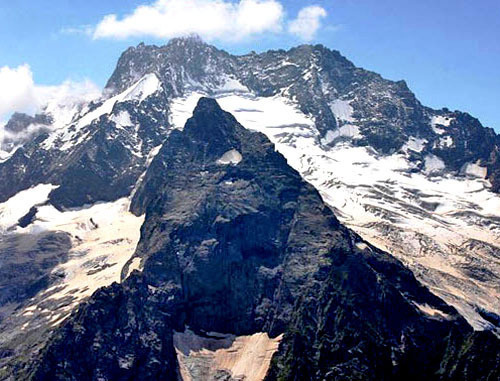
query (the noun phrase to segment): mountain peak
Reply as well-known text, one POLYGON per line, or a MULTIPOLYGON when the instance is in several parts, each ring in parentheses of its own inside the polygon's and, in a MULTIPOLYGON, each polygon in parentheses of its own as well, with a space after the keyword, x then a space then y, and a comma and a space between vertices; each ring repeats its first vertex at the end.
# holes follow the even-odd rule
POLYGON ((198 102, 193 112, 193 116, 194 114, 205 113, 211 113, 212 115, 218 113, 222 113, 224 112, 215 99, 206 97, 201 97, 198 101, 198 102))
POLYGON ((167 42, 167 46, 175 45, 179 46, 180 45, 207 45, 203 40, 198 34, 190 34, 185 36, 177 37, 170 39, 168 43, 167 42))
POLYGON ((210 153, 214 152, 218 155, 227 148, 231 148, 238 142, 235 136, 238 123, 234 117, 229 113, 225 112, 219 105, 215 99, 203 97, 199 99, 192 116, 186 123, 184 130, 187 135, 194 140, 210 147, 210 153))

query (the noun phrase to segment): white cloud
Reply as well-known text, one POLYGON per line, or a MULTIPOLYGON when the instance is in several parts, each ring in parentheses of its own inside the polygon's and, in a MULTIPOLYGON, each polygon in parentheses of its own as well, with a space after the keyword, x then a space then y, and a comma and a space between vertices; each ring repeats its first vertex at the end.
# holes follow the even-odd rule
POLYGON ((0 68, 0 119, 4 119, 9 112, 17 111, 31 113, 35 111, 37 103, 37 99, 34 90, 34 84, 31 71, 29 66, 25 64, 16 68, 12 68, 5 66, 0 68))
POLYGON ((321 26, 321 19, 326 17, 327 13, 325 9, 319 6, 309 6, 301 9, 298 14, 297 18, 289 22, 288 29, 289 33, 293 34, 305 41, 309 41, 314 38, 318 30, 321 26))
POLYGON ((99 96, 100 92, 99 88, 90 80, 85 80, 78 82, 67 80, 61 84, 52 86, 38 85, 34 83, 32 72, 28 64, 24 64, 12 69, 8 66, 0 67, 0 120, 4 120, 13 112, 21 112, 32 114, 40 111, 45 106, 56 103, 60 104, 89 101, 99 96))
POLYGON ((105 38, 116 38, 120 39, 141 36, 149 36, 164 39, 193 34, 197 34, 207 40, 216 40, 235 41, 262 33, 277 33, 282 31, 284 14, 283 6, 277 0, 242 0, 237 2, 226 0, 158 0, 152 4, 139 6, 130 14, 120 19, 114 14, 106 15, 96 27, 93 34, 94 39, 105 38))
POLYGON ((15 68, 11 68, 7 66, 0 67, 0 143, 3 139, 4 133, 3 128, 5 123, 13 112, 23 112, 29 114, 33 114, 39 112, 43 109, 55 114, 54 116, 59 119, 59 123, 64 123, 66 118, 70 118, 70 112, 79 104, 95 99, 100 96, 100 90, 94 83, 89 80, 78 82, 68 80, 59 85, 51 86, 36 85, 34 81, 32 72, 28 63, 15 68))

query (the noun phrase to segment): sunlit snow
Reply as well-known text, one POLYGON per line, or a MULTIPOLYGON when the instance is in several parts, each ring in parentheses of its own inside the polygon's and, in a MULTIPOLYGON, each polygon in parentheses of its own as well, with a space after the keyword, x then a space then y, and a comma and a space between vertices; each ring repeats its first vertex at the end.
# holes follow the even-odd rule
POLYGON ((217 161, 218 164, 226 165, 229 164, 238 164, 242 159, 242 155, 237 150, 233 149, 224 153, 217 161))
POLYGON ((19 219, 28 213, 30 209, 34 206, 43 204, 48 200, 50 192, 58 187, 57 185, 47 184, 41 184, 19 192, 8 200, 0 204, 0 234, 5 233, 8 229, 16 226, 19 219))

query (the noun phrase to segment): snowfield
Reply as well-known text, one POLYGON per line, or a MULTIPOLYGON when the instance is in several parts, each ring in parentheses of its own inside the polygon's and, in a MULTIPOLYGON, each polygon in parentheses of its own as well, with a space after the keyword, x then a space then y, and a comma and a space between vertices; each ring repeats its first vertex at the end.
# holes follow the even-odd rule
MULTIPOLYGON (((59 281, 28 301, 28 306, 18 313, 24 317, 34 317, 24 325, 22 329, 34 329, 31 323, 36 321, 37 314, 41 314, 54 325, 60 323, 83 300, 99 288, 120 281, 121 271, 134 252, 140 237, 140 228, 144 220, 144 216, 138 217, 129 212, 129 198, 123 198, 111 203, 98 203, 88 207, 74 210, 60 211, 49 204, 39 206, 35 219, 31 224, 24 228, 18 227, 10 230, 10 234, 37 233, 46 231, 67 233, 71 239, 72 244, 67 261, 55 267, 52 273, 63 274, 59 281), (57 303, 68 299, 72 302, 57 303)), ((0 209, 3 213, 0 218, 1 224, 10 227, 12 221, 31 207, 47 200, 48 193, 56 186, 43 184, 20 193, 0 205, 0 209)))

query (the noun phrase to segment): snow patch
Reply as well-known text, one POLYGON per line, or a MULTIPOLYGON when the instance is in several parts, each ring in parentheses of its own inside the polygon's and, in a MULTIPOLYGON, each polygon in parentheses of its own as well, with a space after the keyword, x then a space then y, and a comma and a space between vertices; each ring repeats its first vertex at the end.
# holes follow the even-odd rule
POLYGON ((360 133, 359 127, 351 124, 346 124, 332 131, 328 131, 325 136, 325 137, 321 139, 321 142, 324 146, 329 144, 340 138, 348 138, 352 139, 361 138, 362 136, 360 133))
POLYGON ((111 114, 116 103, 127 101, 137 101, 141 102, 159 90, 161 84, 155 74, 147 74, 136 83, 121 93, 104 101, 100 106, 77 119, 72 123, 54 131, 43 143, 42 147, 46 149, 51 149, 56 141, 61 141, 63 144, 60 149, 64 151, 82 142, 88 135, 88 132, 83 134, 82 129, 101 117, 101 116, 111 114), (74 140, 78 135, 78 138, 75 142, 74 140))
POLYGON ((218 164, 226 165, 229 164, 238 164, 242 159, 242 155, 237 150, 233 149, 231 149, 223 154, 217 161, 218 164))
POLYGON ((0 234, 5 233, 8 229, 16 226, 20 218, 26 215, 33 206, 40 205, 48 201, 51 191, 59 187, 58 185, 46 184, 39 184, 35 186, 19 192, 8 200, 0 204, 0 234))
POLYGON ((444 168, 445 170, 445 165, 443 161, 438 157, 432 154, 429 154, 424 157, 425 163, 425 168, 424 172, 428 174, 432 174, 441 172, 444 168))
POLYGON ((350 106, 350 101, 340 100, 334 100, 330 105, 331 110, 332 112, 335 116, 338 122, 339 120, 342 121, 352 122, 355 120, 352 116, 353 112, 353 109, 351 105, 350 106))
POLYGON ((215 89, 214 92, 217 93, 231 93, 229 92, 238 93, 248 93, 249 89, 236 79, 229 77, 225 77, 223 81, 223 84, 215 89))
POLYGON ((365 250, 369 248, 369 246, 365 243, 361 242, 357 242, 359 243, 356 243, 356 247, 361 250, 365 250))
MULTIPOLYGON (((46 205, 39 208, 34 222, 25 228, 18 228, 15 232, 24 233, 31 233, 43 231, 58 231, 68 233, 72 240, 72 247, 69 253, 68 261, 54 268, 54 272, 65 274, 64 280, 50 288, 61 289, 55 293, 50 293, 51 289, 46 290, 47 295, 46 299, 59 299, 72 296, 72 304, 64 312, 64 317, 84 298, 88 297, 97 289, 115 282, 120 282, 121 269, 133 254, 140 237, 140 228, 144 220, 144 216, 136 216, 129 212, 130 201, 127 197, 114 202, 98 203, 89 207, 65 211, 59 211, 51 205, 46 205)), ((51 311, 55 315, 60 315, 62 311, 51 311)))
POLYGON ((127 274, 126 274, 125 278, 129 277, 131 273, 135 270, 141 270, 141 258, 139 257, 134 257, 128 268, 127 274))
POLYGON ((465 167, 465 173, 470 176, 477 177, 482 179, 486 178, 487 174, 487 168, 485 167, 481 167, 480 165, 472 163, 467 163, 465 167))
POLYGON ((427 304, 422 304, 414 303, 420 311, 427 315, 435 318, 448 319, 449 319, 449 315, 438 309, 436 309, 432 307, 427 304))
POLYGON ((151 73, 146 75, 142 78, 134 85, 130 88, 118 96, 118 99, 120 102, 132 100, 138 100, 140 103, 153 94, 160 90, 161 85, 160 81, 154 73, 151 73))
POLYGON ((440 125, 448 127, 454 118, 453 118, 446 116, 433 116, 432 118, 432 122, 430 122, 434 125, 440 125))
MULTIPOLYGON (((220 94, 215 96, 216 100, 223 109, 233 114, 242 125, 250 129, 275 134, 283 134, 284 132, 311 136, 311 130, 317 131, 315 127, 314 122, 311 118, 305 115, 292 103, 287 99, 281 96, 267 97, 257 97, 250 94, 220 94)), ((200 98, 209 94, 201 92, 192 92, 183 97, 175 98, 171 103, 171 109, 170 122, 175 128, 182 129, 188 118, 192 116, 193 111, 200 98)))
POLYGON ((425 147, 427 140, 411 136, 409 139, 402 148, 402 150, 406 152, 410 150, 417 152, 422 152, 422 151, 425 147))
POLYGON ((126 111, 121 111, 117 114, 119 115, 114 115, 109 119, 115 123, 117 128, 121 129, 125 127, 129 127, 133 126, 133 124, 130 117, 130 114, 125 110, 126 111))
POLYGON ((454 118, 446 116, 441 116, 437 115, 439 116, 433 116, 431 119, 431 126, 435 133, 440 134, 442 134, 446 131, 442 128, 445 127, 449 127, 454 118))
MULTIPOLYGON (((17 149, 16 147, 9 152, 4 151, 0 149, 0 163, 2 163, 10 159, 16 151, 17 149)), ((1 142, 1 137, 0 140, 1 142)))
POLYGON ((450 135, 444 137, 440 137, 438 145, 439 147, 448 148, 452 146, 453 146, 453 139, 450 135))

